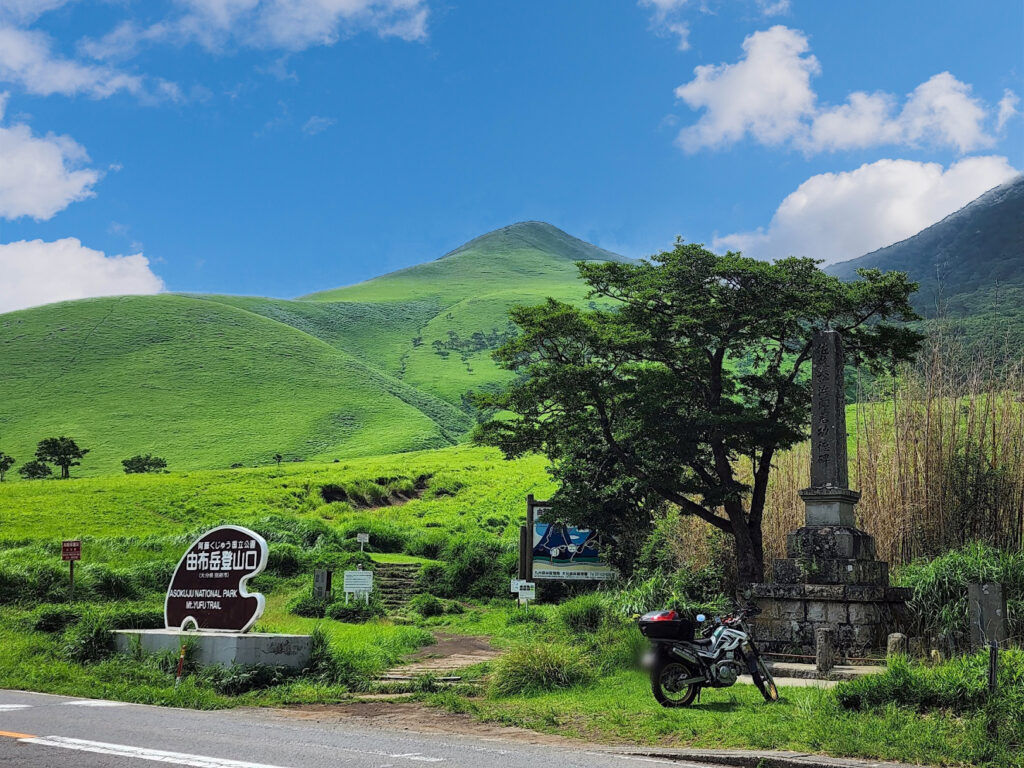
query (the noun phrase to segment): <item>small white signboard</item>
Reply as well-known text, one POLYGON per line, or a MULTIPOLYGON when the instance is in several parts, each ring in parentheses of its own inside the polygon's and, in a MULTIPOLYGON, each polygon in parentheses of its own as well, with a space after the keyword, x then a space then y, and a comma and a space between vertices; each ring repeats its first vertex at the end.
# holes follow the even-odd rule
POLYGON ((523 580, 515 578, 511 580, 510 587, 510 591, 514 594, 518 594, 520 586, 523 580))
POLYGON ((357 541, 362 544, 369 543, 369 533, 357 533, 357 541))
POLYGON ((518 587, 518 598, 520 603, 527 603, 536 599, 536 586, 534 582, 520 581, 518 587))
POLYGON ((343 587, 345 594, 347 603, 349 595, 362 595, 368 603, 373 586, 373 571, 356 570, 354 571, 344 571, 344 578, 343 587))

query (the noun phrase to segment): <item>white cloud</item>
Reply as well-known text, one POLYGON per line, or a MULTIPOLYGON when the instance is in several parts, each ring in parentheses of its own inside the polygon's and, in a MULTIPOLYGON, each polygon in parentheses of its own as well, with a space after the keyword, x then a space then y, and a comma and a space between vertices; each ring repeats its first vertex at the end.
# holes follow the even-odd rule
POLYGON ((744 58, 734 64, 697 66, 693 81, 676 88, 676 96, 695 110, 705 110, 698 122, 680 132, 679 143, 688 151, 739 141, 747 132, 764 144, 780 144, 801 131, 803 119, 814 112, 815 95, 810 86, 810 78, 820 70, 817 59, 809 53, 807 37, 783 26, 775 26, 767 30, 754 33, 743 41, 744 58))
POLYGON ((163 281, 149 269, 149 261, 141 254, 107 257, 103 252, 84 247, 76 238, 66 238, 52 242, 38 240, 13 242, 0 245, 0 313, 60 301, 99 296, 158 293, 164 289, 163 281))
POLYGON ((696 67, 694 79, 676 89, 676 95, 693 109, 703 112, 697 122, 679 132, 679 144, 688 152, 737 142, 748 135, 764 145, 790 144, 808 153, 889 145, 919 146, 923 144, 952 147, 964 154, 994 144, 994 139, 985 128, 990 115, 985 105, 971 94, 971 87, 947 72, 938 73, 912 90, 900 108, 898 99, 891 94, 854 92, 839 106, 820 106, 810 80, 821 71, 818 61, 810 52, 809 40, 802 32, 779 25, 752 34, 743 41, 743 55, 736 63, 696 67))
POLYGON ((21 85, 28 93, 43 95, 61 94, 65 95, 86 94, 96 98, 107 97, 119 91, 125 91, 138 95, 144 93, 143 78, 121 72, 108 66, 85 64, 62 57, 54 52, 50 38, 41 31, 0 26, 0 80, 21 85))
POLYGON ((425 39, 427 32, 428 8, 425 0, 174 0, 179 12, 145 27, 125 21, 101 38, 83 40, 79 46, 82 53, 101 61, 133 55, 141 45, 151 43, 185 44, 195 42, 210 50, 220 52, 232 45, 291 51, 296 51, 319 45, 332 45, 342 37, 366 30, 384 38, 393 37, 409 41, 425 39))
POLYGON ((773 16, 787 14, 790 10, 790 0, 757 0, 757 4, 762 14, 766 16, 773 16))
POLYGON ((792 255, 812 257, 830 263, 851 259, 911 236, 965 205, 986 191, 1012 178, 1018 173, 1004 156, 983 156, 963 159, 944 170, 941 164, 887 159, 864 165, 850 172, 819 174, 808 179, 782 201, 766 228, 714 238, 713 245, 716 249, 739 250, 750 256, 768 260, 792 255))
MULTIPOLYGON (((24 124, 0 125, 0 217, 11 219, 26 216, 41 220, 50 218, 73 202, 93 196, 93 187, 100 177, 99 171, 82 167, 88 160, 85 150, 70 137, 51 134, 36 137, 29 126, 24 124)), ((6 94, 0 94, 0 122, 3 117, 6 94)))
POLYGON ((321 116, 311 116, 302 127, 303 134, 311 135, 315 135, 320 133, 332 126, 336 121, 332 118, 321 116))
POLYGON ((1009 89, 1004 89, 1004 94, 998 104, 997 130, 1000 131, 1004 128, 1008 120, 1018 113, 1017 106, 1021 100, 1014 92, 1009 89))

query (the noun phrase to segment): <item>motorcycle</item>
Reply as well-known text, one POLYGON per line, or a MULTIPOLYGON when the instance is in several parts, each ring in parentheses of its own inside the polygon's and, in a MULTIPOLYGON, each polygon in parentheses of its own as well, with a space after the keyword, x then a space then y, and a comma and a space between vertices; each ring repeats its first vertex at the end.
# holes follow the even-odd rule
MULTIPOLYGON (((652 693, 663 707, 688 707, 697 697, 703 687, 721 688, 735 685, 740 674, 749 673, 767 702, 778 702, 779 694, 774 680, 753 639, 745 621, 760 612, 755 608, 746 608, 711 622, 705 631, 706 637, 695 638, 695 624, 674 610, 650 612, 639 618, 641 633, 652 642, 644 661, 651 674, 652 693)), ((698 614, 697 623, 703 623, 707 617, 698 614)))

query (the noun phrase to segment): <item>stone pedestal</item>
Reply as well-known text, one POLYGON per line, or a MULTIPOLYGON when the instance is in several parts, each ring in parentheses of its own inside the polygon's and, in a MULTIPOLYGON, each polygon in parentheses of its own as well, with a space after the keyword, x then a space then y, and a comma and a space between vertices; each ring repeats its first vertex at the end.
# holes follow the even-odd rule
POLYGON ((311 658, 312 643, 310 635, 299 635, 260 633, 241 633, 202 631, 183 631, 175 629, 152 629, 148 630, 117 630, 113 632, 116 650, 126 652, 131 649, 132 638, 139 638, 143 653, 154 653, 166 651, 178 652, 183 642, 191 642, 195 649, 195 660, 201 665, 256 665, 281 666, 297 669, 308 668, 311 658))

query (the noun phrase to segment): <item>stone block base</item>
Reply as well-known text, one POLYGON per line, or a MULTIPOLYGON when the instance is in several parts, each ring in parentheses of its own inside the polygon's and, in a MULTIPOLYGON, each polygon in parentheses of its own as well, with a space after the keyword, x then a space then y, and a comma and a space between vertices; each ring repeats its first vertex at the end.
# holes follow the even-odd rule
POLYGON ((190 641, 194 645, 196 661, 202 665, 258 665, 281 666, 297 669, 309 667, 312 646, 311 636, 261 633, 238 633, 199 631, 184 632, 176 629, 150 629, 146 630, 117 630, 113 632, 116 650, 126 652, 131 648, 132 638, 138 638, 144 653, 171 651, 177 653, 185 640, 190 641))
POLYGON ((855 585, 871 585, 886 586, 889 582, 888 564, 884 561, 834 558, 826 559, 799 559, 787 558, 774 561, 773 576, 775 581, 782 584, 855 585))
POLYGON ((759 647, 768 653, 791 653, 810 656, 815 655, 815 631, 827 627, 834 629, 836 650, 844 657, 862 657, 884 651, 889 633, 902 630, 906 622, 905 603, 909 596, 909 589, 875 585, 810 584, 753 584, 743 596, 761 608, 761 613, 753 622, 753 631, 759 647))

